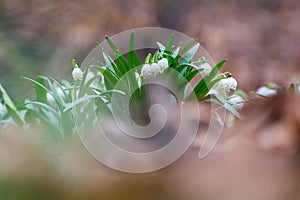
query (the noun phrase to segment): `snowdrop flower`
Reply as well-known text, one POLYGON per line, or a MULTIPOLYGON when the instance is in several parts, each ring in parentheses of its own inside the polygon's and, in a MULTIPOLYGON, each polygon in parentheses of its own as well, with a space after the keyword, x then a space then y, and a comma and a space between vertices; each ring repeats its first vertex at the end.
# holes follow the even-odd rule
POLYGON ((6 106, 1 103, 0 104, 0 116, 5 114, 7 111, 6 106))
MULTIPOLYGON (((59 86, 58 88, 57 86, 56 91, 57 94, 60 98, 65 99, 65 95, 61 88, 59 86)), ((49 103, 51 103, 51 104, 55 102, 55 100, 53 96, 48 92, 47 92, 46 96, 49 103)))
POLYGON ((72 72, 73 79, 76 80, 82 80, 83 77, 83 73, 81 69, 77 67, 78 68, 74 68, 72 72))
POLYGON ((256 92, 256 94, 257 94, 264 97, 269 97, 274 96, 278 93, 277 92, 275 89, 271 89, 265 86, 263 86, 259 88, 256 92))
POLYGON ((47 101, 51 104, 55 102, 55 100, 53 96, 48 92, 47 91, 46 98, 47 96, 47 101))
POLYGON ((208 62, 203 62, 205 63, 201 63, 198 68, 199 69, 203 69, 200 73, 203 75, 207 75, 211 72, 212 68, 209 64, 208 62))
POLYGON ((238 94, 234 94, 229 97, 228 98, 229 103, 231 103, 232 104, 234 108, 239 109, 241 109, 244 105, 245 100, 239 95, 238 94))
POLYGON ((161 73, 169 67, 168 61, 167 58, 163 58, 157 62, 159 63, 158 64, 161 70, 161 72, 159 73, 161 73))
POLYGON ((207 95, 218 94, 219 94, 219 92, 216 88, 212 88, 208 93, 207 95))
POLYGON ((220 89, 222 88, 226 90, 227 91, 231 90, 229 89, 236 90, 237 86, 237 82, 235 78, 231 77, 228 78, 226 78, 219 81, 216 87, 216 89, 220 89))
POLYGON ((149 64, 144 64, 141 71, 141 76, 145 78, 146 79, 150 79, 154 77, 160 73, 161 73, 161 71, 160 66, 156 63, 152 63, 151 65, 149 64))

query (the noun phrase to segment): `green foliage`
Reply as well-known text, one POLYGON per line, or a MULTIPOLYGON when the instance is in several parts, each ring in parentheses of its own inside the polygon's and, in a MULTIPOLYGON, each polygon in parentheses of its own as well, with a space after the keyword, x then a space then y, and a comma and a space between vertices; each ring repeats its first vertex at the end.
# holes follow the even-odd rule
MULTIPOLYGON (((5 118, 10 119, 20 126, 30 126, 35 123, 45 130, 46 134, 51 140, 58 141, 65 138, 72 138, 77 136, 78 127, 80 129, 89 126, 95 122, 95 116, 100 120, 112 116, 112 94, 117 93, 123 95, 132 94, 131 100, 135 103, 134 113, 142 112, 146 112, 149 107, 148 103, 150 97, 149 86, 141 84, 147 80, 142 75, 142 71, 144 64, 150 64, 157 63, 163 59, 167 59, 169 65, 158 75, 168 80, 173 80, 172 84, 179 94, 179 98, 177 103, 189 100, 193 93, 199 101, 206 100, 209 95, 212 97, 212 101, 218 103, 239 118, 239 113, 227 100, 225 90, 219 94, 208 94, 221 79, 227 78, 224 74, 218 75, 218 73, 227 60, 220 61, 216 66, 212 68, 211 72, 202 78, 203 70, 196 64, 204 61, 203 57, 195 58, 197 54, 200 44, 193 40, 183 47, 179 47, 174 46, 174 35, 172 35, 166 45, 157 42, 158 48, 153 54, 148 53, 143 64, 135 49, 134 44, 134 33, 132 33, 128 44, 128 52, 124 55, 107 35, 105 39, 113 51, 115 58, 113 58, 101 47, 104 64, 100 66, 90 65, 83 71, 82 80, 74 80, 74 82, 70 82, 63 80, 57 80, 51 77, 39 76, 35 79, 23 77, 23 79, 29 81, 34 85, 36 98, 33 100, 24 100, 24 102, 18 103, 12 101, 2 86, 0 84, 0 89, 8 114, 5 118), (189 91, 188 86, 191 82, 196 83, 193 89, 189 91), (79 125, 75 115, 82 116, 79 125), (91 110, 96 116, 91 115, 91 110), (121 85, 117 89, 116 85, 121 85)), ((73 69, 80 68, 73 58, 72 63, 73 69)), ((121 101, 116 109, 122 110, 124 108, 121 101)))

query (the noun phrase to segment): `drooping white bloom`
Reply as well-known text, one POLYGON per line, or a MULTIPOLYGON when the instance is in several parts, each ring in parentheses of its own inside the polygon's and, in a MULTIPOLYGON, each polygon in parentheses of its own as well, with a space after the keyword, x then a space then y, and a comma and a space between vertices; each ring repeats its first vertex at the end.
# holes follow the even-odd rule
POLYGON ((141 71, 141 76, 145 78, 146 79, 150 79, 161 73, 161 71, 160 66, 156 63, 152 63, 151 65, 149 64, 144 64, 141 71))
POLYGON ((158 64, 160 68, 161 72, 159 73, 161 73, 169 67, 168 61, 167 58, 162 58, 162 59, 158 61, 158 64))
POLYGON ((0 116, 5 114, 7 111, 6 106, 1 103, 0 104, 0 116))
POLYGON ((278 93, 277 92, 275 89, 271 89, 265 86, 263 86, 257 89, 259 90, 256 91, 256 95, 257 94, 264 97, 269 97, 274 96, 278 93))
POLYGON ((72 72, 73 79, 76 80, 82 80, 83 77, 83 73, 81 69, 77 67, 78 68, 74 68, 72 72))
POLYGON ((203 75, 207 75, 211 72, 212 68, 209 64, 208 62, 203 62, 205 63, 201 63, 198 68, 199 69, 203 69, 200 73, 203 75))
POLYGON ((235 78, 231 77, 227 78, 226 78, 219 81, 216 87, 216 89, 220 89, 222 88, 226 90, 227 91, 232 90, 230 89, 235 90, 236 90, 237 86, 237 82, 235 78))
MULTIPOLYGON (((57 94, 60 98, 65 99, 65 95, 63 91, 59 86, 58 88, 57 86, 56 91, 57 94)), ((54 97, 48 92, 47 92, 46 96, 49 103, 54 103, 55 101, 54 97)))
POLYGON ((47 101, 51 104, 55 102, 55 100, 53 96, 48 92, 47 91, 46 98, 47 96, 47 101))
POLYGON ((228 101, 232 104, 234 108, 239 109, 240 109, 244 106, 245 102, 245 101, 241 96, 237 94, 235 94, 231 95, 229 98, 228 96, 228 101))
POLYGON ((207 95, 218 94, 219 94, 219 91, 215 88, 211 88, 207 95))
POLYGON ((144 64, 141 70, 141 76, 147 79, 151 78, 152 76, 151 70, 150 67, 151 67, 150 64, 144 64))

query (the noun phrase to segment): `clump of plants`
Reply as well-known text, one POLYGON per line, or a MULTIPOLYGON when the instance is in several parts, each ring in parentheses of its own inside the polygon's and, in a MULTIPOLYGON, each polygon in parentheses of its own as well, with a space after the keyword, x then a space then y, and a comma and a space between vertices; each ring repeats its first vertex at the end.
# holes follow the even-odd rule
POLYGON ((134 33, 132 33, 128 45, 128 51, 126 55, 121 53, 108 36, 106 40, 116 56, 113 58, 101 47, 104 62, 97 65, 89 65, 84 69, 77 64, 76 60, 73 60, 72 81, 62 80, 53 77, 39 76, 34 79, 26 77, 21 77, 26 81, 30 81, 35 91, 35 99, 25 99, 21 102, 14 102, 9 96, 4 88, 0 85, 1 98, 0 102, 0 121, 2 129, 13 124, 27 130, 37 125, 49 139, 57 141, 64 139, 77 137, 79 131, 86 126, 89 126, 104 119, 112 117, 114 109, 122 111, 125 105, 112 103, 112 99, 115 94, 123 96, 130 95, 130 111, 133 118, 140 119, 139 113, 147 113, 151 103, 151 81, 157 79, 169 81, 177 95, 171 92, 167 95, 168 101, 177 104, 188 102, 194 97, 198 101, 210 101, 227 110, 236 117, 240 117, 238 110, 247 102, 248 98, 244 91, 236 90, 238 83, 230 72, 219 73, 226 61, 225 59, 212 67, 204 56, 194 58, 200 46, 196 40, 192 40, 185 46, 174 46, 174 38, 172 34, 167 44, 157 43, 157 48, 154 53, 149 53, 143 58, 137 54, 134 48, 134 33), (78 126, 75 125, 74 110, 83 119, 78 126))

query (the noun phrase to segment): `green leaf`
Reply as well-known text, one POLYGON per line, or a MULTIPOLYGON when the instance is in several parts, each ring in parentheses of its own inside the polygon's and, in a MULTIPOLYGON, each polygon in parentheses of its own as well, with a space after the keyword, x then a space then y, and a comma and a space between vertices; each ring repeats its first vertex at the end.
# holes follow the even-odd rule
POLYGON ((124 56, 120 51, 114 44, 108 36, 106 35, 105 37, 109 45, 114 52, 116 56, 116 57, 115 61, 119 70, 122 74, 123 75, 128 71, 131 69, 131 68, 124 56))
POLYGON ((170 38, 168 42, 168 43, 165 48, 165 52, 170 53, 171 53, 174 42, 174 34, 171 34, 170 38))
POLYGON ((204 70, 202 69, 194 69, 196 70, 192 70, 192 71, 188 73, 184 76, 187 81, 189 82, 197 75, 202 71, 204 70))
POLYGON ((165 46, 159 42, 156 42, 158 46, 160 51, 160 55, 164 55, 163 54, 165 51, 165 46))
POLYGON ((131 65, 131 68, 135 68, 133 67, 140 66, 141 64, 141 62, 134 48, 134 32, 132 32, 132 35, 131 33, 128 49, 128 55, 127 53, 128 61, 129 65, 131 65))
POLYGON ((179 53, 176 58, 177 60, 181 58, 179 57, 181 57, 191 48, 197 43, 196 40, 195 41, 194 39, 190 41, 179 53))
POLYGON ((47 95, 47 90, 43 89, 46 88, 46 81, 41 77, 39 76, 35 79, 37 83, 41 83, 39 84, 35 84, 36 97, 37 101, 44 103, 48 103, 47 98, 46 93, 47 95), (43 87, 39 86, 41 85, 45 87, 43 87))
POLYGON ((8 113, 15 121, 17 123, 20 125, 24 125, 25 123, 24 119, 22 118, 15 105, 9 96, 6 91, 0 83, 0 92, 2 93, 2 97, 7 108, 8 112, 8 113))
POLYGON ((201 80, 194 89, 193 91, 194 91, 196 95, 199 100, 203 99, 208 93, 211 88, 213 87, 216 82, 216 78, 214 81, 214 79, 218 72, 226 62, 228 60, 223 60, 217 64, 212 70, 209 75, 208 75, 201 80))
POLYGON ((200 44, 198 43, 195 45, 190 49, 188 51, 184 56, 180 63, 182 64, 185 63, 190 63, 197 52, 199 48, 200 44))
POLYGON ((238 111, 225 99, 224 98, 223 96, 216 94, 212 95, 215 96, 222 106, 233 114, 238 118, 240 118, 240 115, 238 111))

